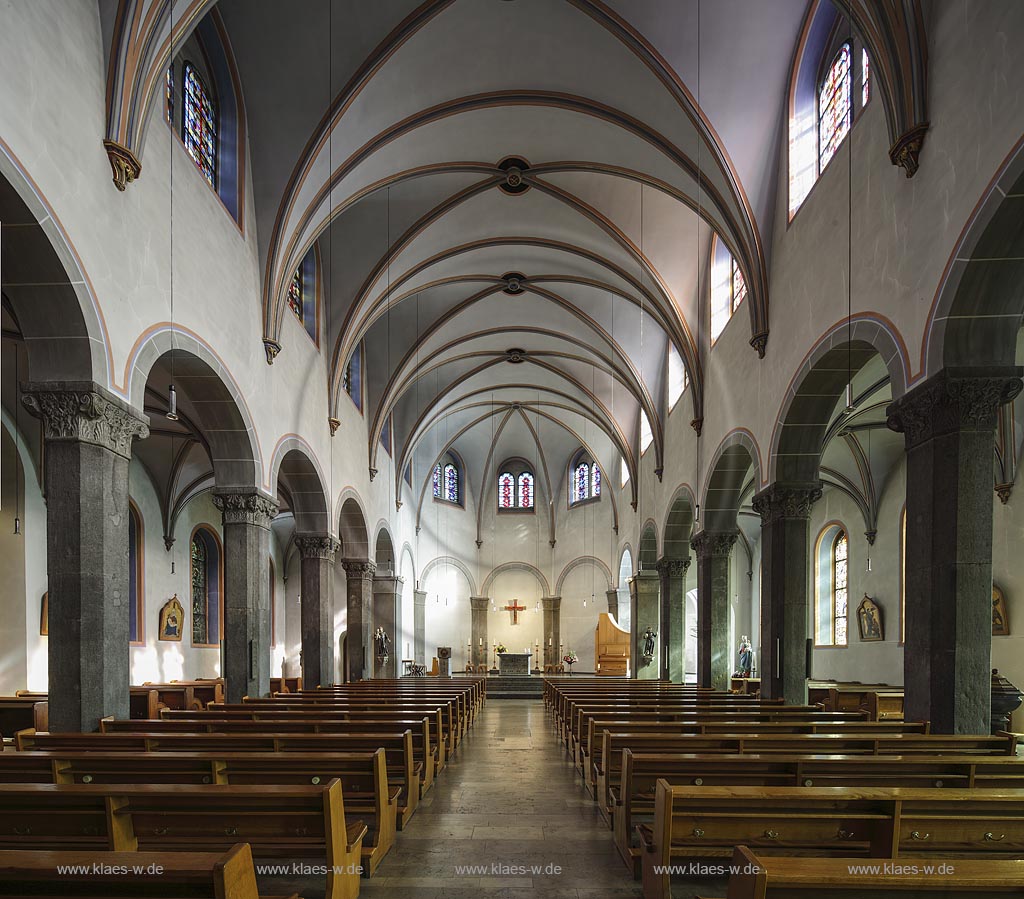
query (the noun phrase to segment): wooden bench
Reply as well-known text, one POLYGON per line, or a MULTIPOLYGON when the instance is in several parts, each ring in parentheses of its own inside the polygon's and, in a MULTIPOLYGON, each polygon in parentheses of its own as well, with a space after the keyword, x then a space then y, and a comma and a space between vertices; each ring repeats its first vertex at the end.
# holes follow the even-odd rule
POLYGON ((644 899, 660 899, 671 895, 670 866, 695 857, 731 856, 736 846, 746 845, 758 853, 880 858, 948 857, 1014 858, 1024 852, 1024 791, 813 787, 714 787, 672 786, 664 779, 656 783, 654 826, 638 825, 644 899))
POLYGON ((272 694, 282 693, 284 694, 297 693, 303 689, 301 676, 294 677, 270 678, 270 689, 272 694))
POLYGON ((853 734, 822 734, 781 736, 769 734, 719 734, 691 735, 667 732, 620 733, 605 731, 603 735, 602 765, 595 769, 595 797, 610 819, 612 804, 609 797, 609 788, 620 784, 623 750, 628 749, 635 753, 710 754, 753 754, 873 756, 879 755, 932 756, 943 754, 978 757, 1016 757, 1017 738, 1010 734, 992 736, 891 734, 887 735, 853 734))
POLYGON ((924 858, 901 858, 893 866, 875 865, 876 871, 865 869, 863 858, 787 858, 756 854, 747 847, 737 847, 732 858, 727 899, 818 899, 825 891, 854 899, 867 895, 877 899, 911 896, 915 899, 947 899, 951 894, 986 899, 995 899, 1009 894, 1024 895, 1024 860, 959 860, 945 864, 940 860, 924 858))
MULTIPOLYGON (((424 764, 421 796, 430 789, 446 760, 446 750, 429 718, 418 719, 401 717, 380 720, 364 719, 353 721, 325 721, 318 719, 262 720, 258 721, 205 719, 200 721, 163 719, 153 722, 139 722, 111 719, 101 719, 101 734, 144 734, 153 741, 158 737, 167 737, 171 735, 234 734, 276 738, 282 744, 279 748, 291 748, 300 737, 337 737, 375 733, 390 734, 407 730, 412 731, 414 758, 424 764), (294 739, 283 741, 286 736, 294 739)), ((35 743, 36 748, 57 748, 62 745, 72 745, 76 735, 48 734, 46 747, 35 743)), ((34 738, 30 730, 16 734, 15 743, 20 748, 28 748, 34 738)), ((326 739, 315 751, 327 751, 331 747, 326 739)), ((174 748, 185 748, 179 742, 174 748)), ((266 752, 273 748, 267 745, 266 752)))
MULTIPOLYGON (((186 896, 201 899, 261 899, 249 843, 239 843, 225 853, 180 852, 90 852, 11 850, 0 851, 0 896, 40 899, 58 899, 102 896, 106 899, 150 899, 155 896, 186 896)), ((296 893, 287 899, 300 899, 296 893)), ((273 899, 264 893, 262 899, 273 899)))
POLYGON ((873 721, 904 721, 904 692, 900 690, 891 690, 889 691, 870 691, 866 695, 863 707, 873 721))
POLYGON ((326 899, 354 899, 358 896, 362 841, 368 829, 361 821, 347 821, 340 780, 317 786, 300 786, 24 785, 0 785, 0 849, 105 851, 192 852, 228 851, 238 842, 248 842, 256 858, 300 859, 317 857, 326 859, 326 899))
POLYGON ((620 855, 635 876, 639 874, 639 850, 634 844, 635 824, 649 820, 654 813, 656 783, 663 779, 675 785, 712 786, 819 787, 893 787, 953 789, 969 790, 977 788, 1020 789, 1024 786, 1024 759, 1006 757, 936 756, 909 756, 763 755, 636 754, 628 748, 622 751, 621 778, 609 788, 610 809, 615 843, 620 855))
POLYGON ((39 728, 46 729, 48 704, 45 699, 40 699, 37 695, 0 696, 0 736, 6 739, 12 739, 18 731, 27 728, 39 728))

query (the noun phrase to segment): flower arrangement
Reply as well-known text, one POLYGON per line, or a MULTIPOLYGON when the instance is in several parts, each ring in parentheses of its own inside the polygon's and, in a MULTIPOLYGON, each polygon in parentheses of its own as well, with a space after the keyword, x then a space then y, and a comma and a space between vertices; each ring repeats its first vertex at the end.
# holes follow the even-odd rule
POLYGON ((506 648, 503 643, 498 643, 495 648, 496 654, 502 654, 506 652, 506 648))
POLYGON ((569 650, 563 658, 563 662, 571 666, 577 662, 578 658, 577 654, 573 651, 569 650))

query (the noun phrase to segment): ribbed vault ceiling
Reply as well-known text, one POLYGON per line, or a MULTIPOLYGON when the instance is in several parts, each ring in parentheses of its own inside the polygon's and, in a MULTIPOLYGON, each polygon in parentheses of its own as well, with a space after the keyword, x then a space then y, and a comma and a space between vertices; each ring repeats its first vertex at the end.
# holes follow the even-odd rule
POLYGON ((750 337, 767 331, 766 257, 789 64, 807 3, 803 0, 727 1, 700 4, 687 0, 436 0, 281 4, 272 0, 223 0, 218 4, 240 72, 248 117, 259 246, 264 274, 264 328, 270 340, 291 326, 283 301, 290 275, 312 246, 319 252, 328 311, 323 346, 335 411, 343 401, 343 366, 362 340, 366 359, 370 464, 377 465, 380 431, 391 417, 398 474, 412 461, 418 495, 435 459, 450 445, 467 461, 473 489, 481 489, 484 465, 518 455, 538 466, 538 491, 556 490, 569 455, 582 444, 616 477, 620 456, 635 474, 641 416, 649 417, 661 468, 666 347, 673 343, 688 366, 696 418, 703 409, 699 297, 713 233, 726 243, 748 276, 750 337), (509 172, 509 157, 526 162, 509 172))

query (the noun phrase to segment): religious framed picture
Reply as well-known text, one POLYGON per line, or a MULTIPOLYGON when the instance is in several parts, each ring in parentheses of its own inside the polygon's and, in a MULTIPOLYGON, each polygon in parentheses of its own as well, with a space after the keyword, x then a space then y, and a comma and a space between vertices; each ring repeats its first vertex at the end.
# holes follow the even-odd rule
POLYGON ((182 605, 175 594, 161 609, 159 617, 159 624, 158 639, 164 641, 181 641, 184 617, 182 605))
POLYGON ((1006 606, 1005 596, 1002 591, 997 585, 993 584, 992 591, 992 636, 1008 636, 1010 633, 1009 621, 1006 606))
POLYGON ((42 636, 48 636, 48 591, 42 595, 41 600, 39 634, 42 636))
POLYGON ((861 642, 879 642, 884 640, 884 634, 882 616, 880 607, 866 594, 858 607, 857 614, 861 642))

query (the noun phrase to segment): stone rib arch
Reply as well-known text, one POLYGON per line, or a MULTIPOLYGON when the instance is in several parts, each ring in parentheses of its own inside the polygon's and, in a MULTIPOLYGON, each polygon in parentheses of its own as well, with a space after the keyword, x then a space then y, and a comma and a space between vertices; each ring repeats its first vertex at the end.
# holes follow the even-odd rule
POLYGON ((315 453, 306 441, 295 433, 282 436, 275 448, 271 463, 270 483, 279 490, 283 487, 289 496, 297 534, 332 534, 332 517, 325 485, 326 479, 315 453))
POLYGON ((428 562, 419 576, 419 582, 422 586, 426 584, 430 575, 434 570, 443 566, 448 566, 458 569, 466 579, 470 589, 470 596, 477 596, 476 579, 468 567, 461 561, 451 556, 438 556, 428 562))
POLYGON ((903 339, 893 324, 876 313, 863 313, 837 323, 818 340, 792 378, 780 408, 773 432, 767 476, 770 482, 809 484, 818 481, 818 469, 833 411, 846 388, 850 373, 855 374, 875 356, 880 355, 888 370, 893 398, 901 397, 907 388, 909 363, 903 339))
POLYGON ((703 496, 701 528, 706 532, 735 531, 741 496, 748 480, 748 474, 753 468, 755 483, 762 484, 762 463, 760 450, 753 435, 745 429, 739 427, 726 435, 716 450, 708 467, 703 496))
POLYGON ((585 565, 589 565, 599 570, 604 577, 607 591, 613 589, 613 579, 612 574, 605 562, 595 556, 587 555, 577 557, 566 564, 558 576, 555 587, 555 596, 561 596, 563 584, 570 573, 577 568, 585 565))
POLYGON ((512 561, 495 566, 487 576, 482 586, 482 596, 490 596, 490 590, 495 579, 501 574, 512 571, 522 571, 533 575, 542 588, 542 596, 551 596, 549 583, 543 573, 535 566, 529 563, 520 561, 512 561))

